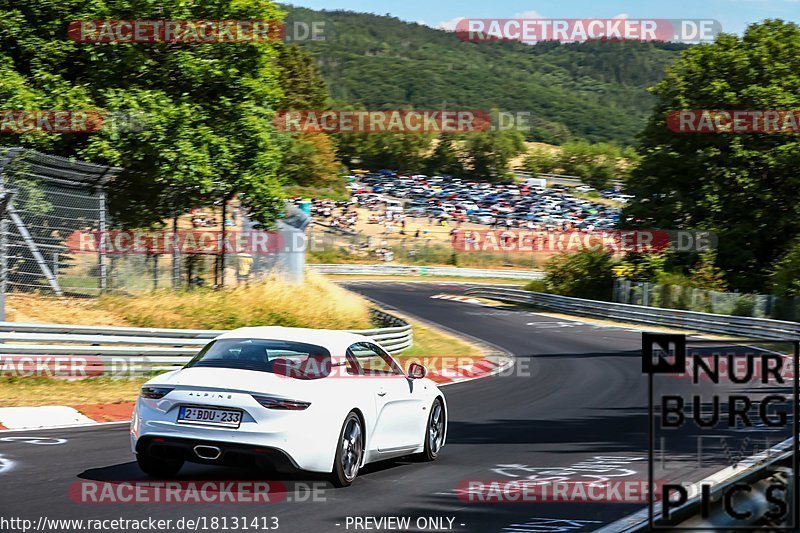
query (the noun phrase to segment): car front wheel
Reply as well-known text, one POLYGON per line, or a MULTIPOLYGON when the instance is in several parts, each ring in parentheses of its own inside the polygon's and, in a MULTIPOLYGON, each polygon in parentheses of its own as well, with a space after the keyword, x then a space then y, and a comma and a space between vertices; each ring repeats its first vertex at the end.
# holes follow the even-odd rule
POLYGON ((444 442, 446 422, 445 418, 446 416, 443 403, 438 397, 432 404, 426 428, 424 451, 420 454, 420 458, 425 461, 432 461, 436 459, 442 447, 444 442))
POLYGON ((357 476, 363 456, 363 429, 359 416, 354 412, 350 412, 344 422, 340 433, 332 475, 332 481, 336 487, 345 487, 350 485, 357 476))

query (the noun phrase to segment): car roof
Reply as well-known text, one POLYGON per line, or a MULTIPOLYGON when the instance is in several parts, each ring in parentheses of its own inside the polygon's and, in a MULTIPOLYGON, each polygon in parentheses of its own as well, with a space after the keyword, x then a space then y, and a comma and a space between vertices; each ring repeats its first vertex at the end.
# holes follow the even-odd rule
POLYGON ((358 342, 368 342, 380 344, 366 336, 339 330, 333 330, 271 326, 259 326, 255 327, 245 327, 232 330, 219 335, 216 339, 233 338, 249 338, 301 342, 325 347, 332 355, 343 355, 349 346, 358 342))

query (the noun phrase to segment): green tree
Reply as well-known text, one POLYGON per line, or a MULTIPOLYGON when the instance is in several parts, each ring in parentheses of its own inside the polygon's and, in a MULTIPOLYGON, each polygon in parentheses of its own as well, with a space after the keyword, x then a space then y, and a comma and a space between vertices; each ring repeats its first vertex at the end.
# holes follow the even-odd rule
POLYGON ((800 296, 800 240, 796 240, 787 251, 776 263, 770 273, 770 283, 772 292, 777 295, 782 296, 800 296))
POLYGON ((283 94, 280 104, 282 109, 305 110, 316 110, 328 108, 328 94, 327 87, 317 68, 311 55, 293 43, 288 45, 279 45, 278 50, 277 62, 283 94))
POLYGON ((274 63, 275 43, 178 44, 174 43, 77 43, 67 38, 67 25, 73 20, 144 19, 245 19, 274 20, 283 17, 275 2, 259 0, 212 0, 200 3, 171 0, 108 0, 102 3, 88 0, 0 0, 0 80, 0 99, 5 109, 101 110, 136 114, 142 130, 106 127, 93 134, 57 134, 35 133, 8 136, 4 142, 126 168, 111 191, 110 200, 115 222, 141 226, 158 222, 176 210, 184 210, 201 198, 228 197, 239 192, 256 219, 269 224, 282 209, 281 190, 275 174, 280 158, 271 123, 272 110, 282 98, 274 63))
MULTIPOLYGON (((341 176, 342 165, 337 159, 335 145, 330 135, 322 133, 294 133, 286 132, 278 135, 278 139, 283 155, 277 174, 282 184, 294 184, 305 186, 336 188, 343 189, 344 182, 341 176)), ((326 109, 328 104, 327 88, 317 69, 311 56, 296 45, 284 45, 279 47, 277 66, 284 95, 280 103, 281 110, 319 110, 326 109)))
POLYGON ((671 112, 684 109, 800 109, 800 77, 785 74, 800 71, 800 27, 793 23, 770 20, 749 26, 742 36, 721 34, 713 44, 693 47, 685 51, 654 90, 659 102, 641 137, 641 162, 628 181, 627 188, 637 199, 627 206, 625 215, 648 227, 700 229, 714 231, 720 240, 716 264, 725 271, 732 287, 742 290, 762 290, 769 285, 769 273, 774 262, 786 253, 792 241, 800 232, 800 141, 797 137, 778 134, 697 134, 672 132, 665 122, 671 112))
POLYGON ((360 132, 358 133, 340 133, 336 135, 339 157, 346 164, 350 164, 354 160, 360 161, 361 166, 374 169, 394 169, 404 171, 419 171, 425 168, 427 155, 430 151, 434 135, 427 133, 384 133, 360 132))
POLYGON ((291 136, 287 145, 279 172, 283 184, 296 184, 301 186, 324 187, 335 189, 342 189, 344 184, 342 173, 343 168, 336 156, 335 148, 330 136, 320 133, 305 133, 291 136))
POLYGON ((497 131, 493 130, 468 134, 466 144, 467 164, 471 173, 476 177, 501 180, 505 178, 509 171, 510 160, 525 151, 524 136, 519 131, 513 130, 497 131))
POLYGON ((623 159, 623 152, 616 144, 602 142, 593 144, 584 140, 579 140, 566 143, 562 146, 558 162, 559 166, 565 174, 579 176, 588 184, 596 188, 606 188, 612 180, 620 176, 623 172, 622 168, 630 165, 630 161, 623 159))
POLYGON ((523 164, 525 170, 534 174, 539 173, 554 173, 559 170, 558 163, 558 158, 553 151, 543 148, 533 148, 528 151, 523 164))
POLYGON ((607 160, 603 160, 592 165, 589 170, 584 179, 585 183, 597 189, 604 189, 608 187, 617 174, 617 167, 611 162, 607 160))
POLYGON ((426 158, 425 165, 426 172, 431 175, 440 174, 445 174, 453 176, 463 176, 464 170, 462 160, 462 155, 456 145, 454 134, 445 132, 440 135, 436 141, 436 145, 430 156, 426 158))
POLYGON ((599 251, 582 251, 575 253, 566 253, 555 256, 545 263, 544 268, 546 274, 545 283, 548 292, 568 296, 600 300, 610 300, 613 290, 613 285, 615 277, 613 269, 615 264, 613 257, 610 253, 599 251))
POLYGON ((716 254, 712 251, 701 253, 697 262, 691 269, 689 273, 691 286, 700 289, 716 291, 725 291, 729 287, 725 278, 725 274, 716 264, 716 254))

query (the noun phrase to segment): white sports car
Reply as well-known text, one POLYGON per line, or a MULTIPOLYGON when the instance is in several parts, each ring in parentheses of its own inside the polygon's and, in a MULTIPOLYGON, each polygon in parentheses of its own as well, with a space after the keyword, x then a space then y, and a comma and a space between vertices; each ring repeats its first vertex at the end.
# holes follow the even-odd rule
POLYGON ((301 470, 329 473, 336 486, 349 486, 365 463, 412 454, 429 461, 436 458, 445 442, 447 427, 447 410, 444 396, 420 364, 411 364, 407 375, 397 361, 368 337, 339 331, 276 327, 249 327, 227 332, 212 340, 183 368, 157 376, 143 386, 131 421, 131 444, 141 470, 150 475, 164 477, 176 475, 186 460, 205 464, 271 467, 280 470, 301 470))

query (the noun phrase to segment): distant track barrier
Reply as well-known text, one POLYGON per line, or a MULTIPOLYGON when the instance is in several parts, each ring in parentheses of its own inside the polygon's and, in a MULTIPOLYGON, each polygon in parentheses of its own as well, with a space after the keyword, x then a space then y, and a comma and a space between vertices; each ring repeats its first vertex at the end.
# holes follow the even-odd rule
POLYGON ((380 264, 312 264, 307 266, 314 271, 323 274, 376 275, 427 276, 490 278, 499 278, 529 280, 536 280, 543 279, 544 273, 538 271, 524 270, 484 269, 469 268, 380 264))
POLYGON ((800 323, 757 318, 715 314, 671 309, 667 309, 576 298, 494 286, 483 286, 466 289, 466 294, 507 302, 529 305, 560 313, 655 326, 668 327, 736 336, 766 339, 775 339, 800 338, 800 323))

